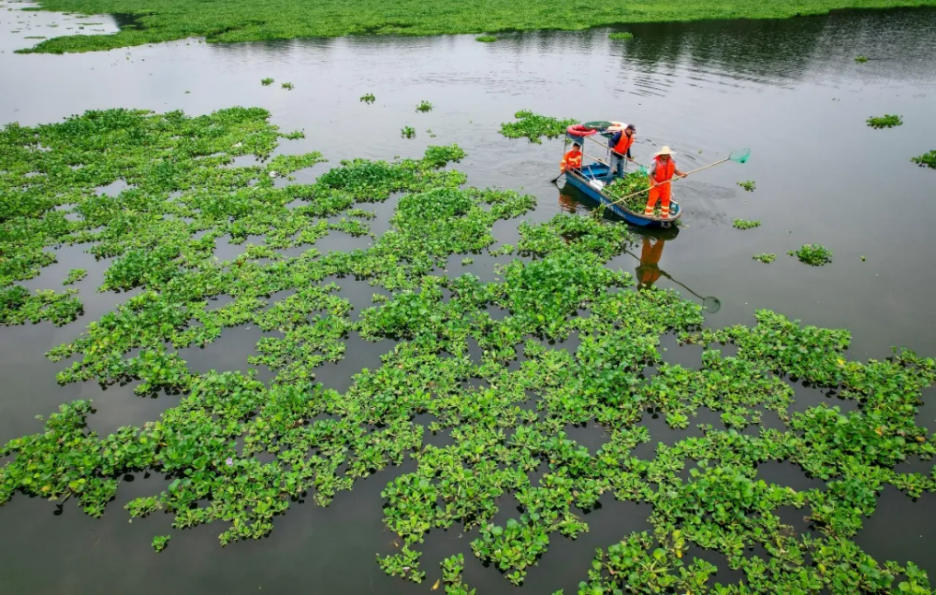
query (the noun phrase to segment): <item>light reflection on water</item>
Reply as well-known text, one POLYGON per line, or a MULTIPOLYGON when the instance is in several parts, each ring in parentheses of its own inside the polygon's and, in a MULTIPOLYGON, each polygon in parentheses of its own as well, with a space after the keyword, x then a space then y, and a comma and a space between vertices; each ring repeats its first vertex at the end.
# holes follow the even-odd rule
MULTIPOLYGON (((720 297, 721 310, 708 316, 709 325, 749 323, 755 308, 768 307, 810 324, 851 328, 855 335, 852 358, 884 357, 890 345, 905 344, 925 354, 936 354, 929 295, 936 287, 931 230, 936 220, 936 173, 910 166, 909 157, 930 150, 936 134, 936 10, 847 13, 789 20, 634 25, 630 42, 611 42, 605 30, 504 35, 494 44, 478 44, 471 35, 436 38, 348 38, 213 46, 193 40, 89 54, 58 56, 12 54, 32 42, 24 38, 79 26, 77 17, 5 10, 24 5, 0 2, 0 121, 34 125, 93 108, 131 107, 204 113, 235 104, 265 107, 284 130, 305 129, 305 140, 283 141, 282 152, 321 151, 328 159, 418 157, 427 145, 457 142, 469 152, 460 165, 472 185, 512 188, 536 195, 539 204, 525 219, 543 222, 563 210, 587 216, 588 206, 548 182, 556 173, 561 143, 504 140, 495 131, 520 108, 563 117, 628 120, 638 124, 637 158, 644 161, 658 144, 672 144, 683 169, 716 160, 732 149, 751 145, 754 158, 744 166, 728 164, 682 182, 677 192, 686 214, 678 237, 668 238, 659 259, 658 285, 720 297), (832 248, 833 264, 814 270, 785 255, 786 251, 816 240, 832 248), (900 112, 906 125, 876 132, 863 125, 866 116, 900 112), (762 228, 743 232, 730 228, 732 218, 762 219, 762 228), (757 252, 776 252, 778 261, 768 266, 750 259, 757 252), (755 193, 741 192, 736 181, 756 179, 755 193), (417 129, 414 141, 399 138, 404 124, 417 129), (436 107, 424 115, 414 110, 422 98, 436 107), (373 106, 357 101, 367 91, 377 95, 373 106), (258 82, 267 76, 277 79, 269 88, 258 82), (859 53, 871 59, 864 65, 853 62, 859 53)), ((163 555, 152 556, 148 538, 166 529, 161 515, 127 527, 121 507, 113 505, 103 520, 87 520, 71 505, 54 520, 47 504, 19 496, 0 512, 6 538, 0 542, 0 591, 79 592, 117 580, 141 593, 172 588, 229 591, 283 590, 310 582, 325 591, 426 591, 383 576, 372 557, 393 539, 380 525, 380 489, 396 470, 391 468, 323 511, 309 504, 294 507, 278 523, 271 540, 219 549, 214 526, 180 535, 163 555)), ((139 401, 128 387, 111 387, 103 398, 95 386, 56 387, 53 375, 60 367, 41 356, 127 296, 94 293, 106 265, 73 251, 27 286, 60 288, 60 277, 73 265, 89 269, 89 278, 79 284, 88 315, 63 330, 44 325, 0 329, 0 376, 6 389, 0 403, 0 441, 40 428, 32 418, 71 398, 98 396, 108 420, 124 419, 115 410, 125 396, 130 415, 153 414, 172 400, 139 401)), ((363 365, 374 366, 389 345, 353 340, 346 360, 321 371, 337 385, 363 365)), ((645 511, 626 518, 600 514, 587 549, 644 526, 645 511)), ((575 585, 584 570, 546 563, 530 575, 535 585, 575 585)), ((507 582, 466 554, 466 577, 481 590, 507 590, 507 582)), ((887 523, 875 522, 861 535, 876 544, 875 556, 888 555, 887 523)), ((363 207, 379 213, 372 226, 379 233, 386 229, 395 200, 363 207)), ((497 242, 517 243, 514 225, 496 224, 497 242)), ((477 255, 469 267, 453 256, 453 270, 473 270, 496 260, 477 255)), ((612 264, 633 273, 639 262, 624 254, 612 264)), ((365 284, 338 281, 347 291, 374 292, 365 284)), ((115 31, 111 17, 93 17, 98 29, 115 31)), ((915 559, 936 574, 931 555, 915 559)), ((200 366, 218 365, 206 349, 200 366)), ((557 552, 576 547, 559 536, 557 552)))

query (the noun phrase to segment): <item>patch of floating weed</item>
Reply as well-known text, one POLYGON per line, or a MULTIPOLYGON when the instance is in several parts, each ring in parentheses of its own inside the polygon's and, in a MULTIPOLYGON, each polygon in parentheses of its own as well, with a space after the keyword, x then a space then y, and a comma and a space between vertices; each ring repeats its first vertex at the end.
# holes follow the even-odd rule
POLYGON ((573 119, 561 120, 556 118, 538 115, 526 110, 522 110, 515 113, 516 122, 501 123, 500 133, 507 138, 516 138, 527 137, 531 142, 539 144, 542 137, 553 138, 564 134, 567 127, 578 122, 573 119))
POLYGON ((410 139, 415 137, 416 132, 414 128, 410 126, 404 126, 401 130, 401 136, 404 138, 410 139))
POLYGON ((736 184, 746 191, 752 192, 756 189, 756 185, 755 181, 752 180, 740 181, 736 184))
POLYGON ((294 87, 293 83, 289 82, 285 82, 281 84, 281 88, 288 90, 292 90, 294 87))
POLYGON ((740 230, 744 230, 756 228, 760 226, 761 222, 758 220, 754 220, 734 219, 733 223, 733 227, 740 230))
POLYGON ((767 263, 768 264, 774 262, 776 258, 776 254, 772 253, 759 253, 752 256, 753 259, 763 263, 767 263))
POLYGON ((260 81, 263 86, 267 86, 271 85, 274 81, 274 79, 270 77, 268 77, 261 79, 261 81, 260 81))
POLYGON ((374 94, 372 93, 366 93, 359 98, 359 101, 365 103, 370 104, 374 103, 375 99, 376 99, 374 94))
POLYGON ((748 590, 773 592, 896 591, 901 582, 923 591, 931 589, 926 575, 911 563, 877 563, 852 541, 888 484, 914 497, 936 491, 936 477, 893 470, 902 459, 936 455, 933 436, 914 423, 923 390, 936 382, 936 362, 901 349, 884 361, 847 361, 848 332, 805 326, 770 311, 757 311, 755 324, 703 329, 701 307, 666 289, 634 291, 630 275, 607 264, 635 242, 624 226, 563 214, 541 224, 520 223, 515 259, 501 267, 496 281, 440 274, 455 255, 492 253, 494 223, 532 210, 536 198, 507 191, 464 187, 465 175, 442 167, 465 156, 457 146, 429 147, 421 159, 390 162, 350 159, 308 184, 274 187, 272 177, 322 160, 319 154, 270 158, 280 135, 264 111, 236 109, 194 118, 123 111, 92 112, 46 127, 7 126, 0 134, 0 196, 15 195, 4 206, 2 254, 23 252, 15 263, 3 261, 4 314, 22 317, 30 294, 15 283, 51 263, 48 246, 81 243, 92 254, 115 258, 105 273, 105 289, 139 288, 138 293, 49 353, 52 360, 72 359, 58 375, 59 381, 138 382, 137 392, 174 391, 182 398, 157 419, 101 437, 87 428, 91 403, 73 400, 46 418, 44 431, 13 439, 0 448, 0 504, 22 492, 59 503, 72 498, 91 516, 102 516, 126 473, 155 472, 170 479, 166 489, 134 499, 125 506, 132 519, 163 512, 176 530, 217 522, 222 544, 265 536, 296 501, 308 498, 321 506, 378 470, 413 458, 416 470, 397 476, 382 489, 384 522, 401 547, 375 545, 378 563, 388 574, 465 594, 463 553, 448 557, 434 570, 420 564, 426 533, 453 528, 472 531, 471 552, 519 585, 558 534, 574 540, 590 528, 585 515, 604 496, 649 505, 651 530, 622 536, 619 543, 600 550, 580 588, 586 592, 626 590, 636 584, 660 591, 748 590), (270 365, 276 376, 267 384, 242 371, 195 373, 179 354, 186 347, 208 344, 239 323, 267 330, 249 361, 270 365), (338 215, 363 225, 359 203, 383 200, 401 192, 389 229, 363 250, 284 257, 278 250, 310 243, 330 232, 338 215), (314 381, 317 365, 343 357, 347 332, 369 340, 395 340, 377 368, 360 370, 343 393, 314 381), (669 427, 684 428, 708 408, 718 413, 726 429, 704 428, 702 434, 658 446, 652 459, 634 457, 634 449, 651 439, 641 421, 647 413, 662 414, 669 427), (823 404, 791 414, 791 376, 860 403, 848 414, 823 404), (799 491, 758 478, 760 463, 787 460, 824 483, 822 489, 799 491), (703 348, 699 370, 663 362, 659 338, 669 333, 703 348), (346 276, 367 282, 379 297, 355 319, 331 279, 346 276), (693 547, 714 550, 742 575, 737 585, 714 585, 715 565, 690 557, 693 547), (594 453, 565 434, 566 426, 601 423, 609 439, 594 453), (779 520, 789 507, 807 514, 816 530, 803 535, 779 520), (220 262, 214 256, 216 241, 245 243, 239 256, 220 262), (504 521, 494 521, 507 494, 521 506, 504 521), (132 187, 113 197, 95 191, 118 178, 132 187), (232 158, 249 152, 261 158, 259 165, 229 168, 232 158), (448 433, 452 442, 440 448, 426 442, 426 431, 448 433), (781 421, 779 429, 758 428, 765 411, 781 421), (69 204, 83 219, 70 222, 54 207, 69 204), (221 293, 234 298, 217 309, 207 305, 221 293), (555 346, 573 335, 579 340, 574 350, 555 346), (736 344, 738 355, 725 357, 719 347, 736 344), (426 427, 414 420, 425 413, 434 421, 426 427))
POLYGON ((932 150, 916 157, 911 158, 911 161, 917 164, 922 167, 924 166, 936 169, 936 150, 932 150))
POLYGON ((901 116, 892 114, 885 114, 884 116, 876 117, 869 117, 866 122, 868 126, 877 129, 895 127, 903 124, 901 116))
POLYGON ((634 38, 633 33, 629 32, 613 32, 608 35, 609 39, 614 40, 629 40, 634 38))
POLYGON ((73 284, 83 279, 87 276, 87 270, 78 268, 80 269, 70 269, 66 277, 63 281, 63 285, 68 285, 73 284))
POLYGON ((868 57, 863 55, 859 55, 854 58, 855 63, 865 63, 868 61, 868 57))
POLYGON ((831 251, 827 248, 819 244, 805 244, 796 250, 787 253, 791 256, 796 256, 802 262, 814 266, 821 266, 832 261, 831 255, 831 251))
POLYGON ((164 550, 167 546, 172 536, 166 535, 162 536, 154 536, 151 543, 152 547, 156 552, 160 552, 164 550))
POLYGON ((433 107, 432 103, 427 100, 423 100, 416 106, 416 111, 423 112, 427 112, 432 111, 433 107))

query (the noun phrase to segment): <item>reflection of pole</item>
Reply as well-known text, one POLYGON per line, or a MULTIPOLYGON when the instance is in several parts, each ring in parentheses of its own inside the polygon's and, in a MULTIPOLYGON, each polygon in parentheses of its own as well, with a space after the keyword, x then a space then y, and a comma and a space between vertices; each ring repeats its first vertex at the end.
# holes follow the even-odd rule
MULTIPOLYGON (((657 280, 659 275, 662 275, 674 283, 684 288, 690 293, 701 300, 704 309, 710 313, 715 313, 719 311, 721 304, 720 299, 714 296, 701 296, 685 284, 674 278, 665 271, 656 266, 655 267, 659 274, 653 281, 657 280)), ((642 259, 628 250, 623 251, 643 264, 642 259)), ((644 235, 644 246, 646 247, 649 238, 644 235)), ((660 239, 658 243, 662 252, 662 244, 664 240, 660 239)), ((638 288, 642 287, 638 276, 638 288)), ((649 287, 653 283, 649 283, 645 286, 649 287)), ((640 266, 638 266, 638 271, 640 270, 640 266)))

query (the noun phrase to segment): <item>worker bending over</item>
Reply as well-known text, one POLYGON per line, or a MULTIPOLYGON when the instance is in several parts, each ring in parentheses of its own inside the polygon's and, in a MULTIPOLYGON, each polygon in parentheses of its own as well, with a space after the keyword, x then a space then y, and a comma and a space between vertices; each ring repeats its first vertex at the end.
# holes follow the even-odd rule
POLYGON ((649 192, 649 196, 644 215, 652 216, 657 202, 661 199, 661 218, 670 218, 671 185, 670 181, 674 174, 683 178, 687 175, 676 168, 676 164, 672 157, 673 153, 668 146, 663 146, 653 157, 653 161, 649 173, 649 182, 651 186, 649 192))

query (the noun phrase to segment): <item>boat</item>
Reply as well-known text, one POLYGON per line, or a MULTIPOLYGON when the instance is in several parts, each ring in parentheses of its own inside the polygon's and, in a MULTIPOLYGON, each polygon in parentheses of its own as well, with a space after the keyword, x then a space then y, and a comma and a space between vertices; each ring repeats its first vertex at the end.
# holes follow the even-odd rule
MULTIPOLYGON (((671 189, 670 216, 665 218, 654 215, 645 215, 643 211, 632 211, 623 203, 615 203, 615 198, 603 191, 604 187, 613 181, 616 175, 612 173, 608 163, 596 158, 593 162, 578 169, 565 171, 566 182, 619 218, 623 219, 635 226, 669 228, 681 217, 681 209, 671 189)), ((603 130, 591 127, 586 123, 573 125, 568 128, 563 150, 565 152, 570 142, 578 142, 584 147, 584 141, 589 137, 603 130)))

